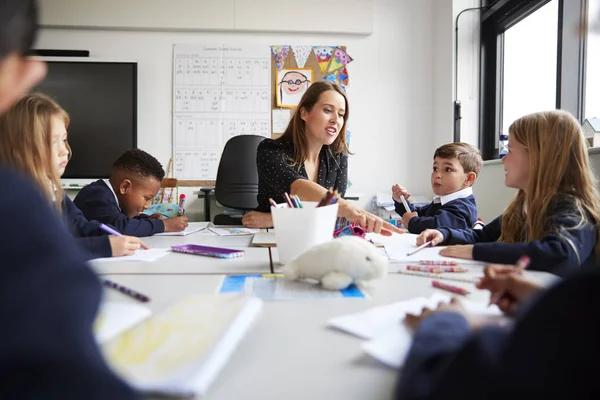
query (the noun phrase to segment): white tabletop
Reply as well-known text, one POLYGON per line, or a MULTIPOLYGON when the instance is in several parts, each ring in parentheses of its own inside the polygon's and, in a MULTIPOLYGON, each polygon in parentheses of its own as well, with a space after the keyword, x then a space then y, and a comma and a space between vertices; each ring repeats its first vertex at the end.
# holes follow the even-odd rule
POLYGON ((127 261, 104 263, 91 260, 90 264, 97 274, 105 275, 110 274, 224 274, 270 273, 269 251, 265 248, 256 248, 232 246, 229 248, 244 250, 244 256, 230 259, 225 259, 188 254, 171 252, 155 261, 151 262, 127 261))
POLYGON ((220 236, 207 229, 185 236, 168 236, 156 235, 142 238, 143 242, 152 247, 171 247, 172 245, 187 244, 194 244, 210 246, 227 247, 248 247, 252 241, 253 235, 220 236))
MULTIPOLYGON (((301 399, 391 399, 398 371, 384 367, 363 354, 360 348, 360 340, 349 335, 325 327, 327 321, 333 317, 370 308, 374 306, 421 296, 427 296, 440 291, 431 287, 431 279, 397 274, 392 274, 366 288, 372 299, 330 299, 295 301, 266 301, 262 314, 225 366, 209 390, 206 399, 301 399)), ((177 299, 192 293, 214 293, 223 276, 211 275, 109 275, 105 277, 138 291, 150 297, 151 302, 143 303, 154 310, 163 308, 177 299)), ((456 284, 473 290, 468 299, 486 301, 489 293, 477 291, 474 286, 466 283, 456 284)), ((107 288, 107 300, 136 301, 107 288)), ((541 280, 549 280, 551 275, 542 273, 533 273, 541 280)))

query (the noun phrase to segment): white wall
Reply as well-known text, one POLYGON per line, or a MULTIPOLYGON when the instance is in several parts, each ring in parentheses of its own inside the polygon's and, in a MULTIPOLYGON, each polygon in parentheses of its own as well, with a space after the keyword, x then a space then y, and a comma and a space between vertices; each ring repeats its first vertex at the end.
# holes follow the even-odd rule
MULTIPOLYGON (((433 151, 431 107, 434 95, 433 74, 433 40, 434 18, 433 0, 375 0, 375 32, 370 36, 255 33, 142 31, 132 30, 42 29, 37 47, 57 49, 89 49, 92 57, 137 60, 139 64, 139 106, 138 147, 154 154, 165 166, 172 155, 172 91, 172 45, 177 43, 284 44, 344 44, 355 61, 348 65, 350 79, 348 91, 351 103, 351 114, 349 124, 352 134, 351 150, 356 154, 350 158, 350 178, 353 184, 351 191, 365 194, 360 203, 366 205, 377 190, 387 189, 394 183, 399 182, 411 188, 412 193, 429 194, 430 155, 433 151)), ((202 201, 195 199, 187 208, 187 213, 198 214, 202 209, 202 201)), ((183 191, 192 199, 192 187, 183 191)))
MULTIPOLYGON (((455 22, 457 14, 466 8, 479 7, 481 0, 434 0, 433 52, 434 56, 433 85, 433 147, 435 148, 449 142, 453 141, 454 123, 453 113, 454 93, 454 69, 455 22)), ((479 22, 480 15, 478 11, 470 11, 462 14, 459 21, 458 44, 459 51, 458 64, 458 99, 462 102, 461 140, 478 146, 479 122, 479 61, 480 57, 479 22)))

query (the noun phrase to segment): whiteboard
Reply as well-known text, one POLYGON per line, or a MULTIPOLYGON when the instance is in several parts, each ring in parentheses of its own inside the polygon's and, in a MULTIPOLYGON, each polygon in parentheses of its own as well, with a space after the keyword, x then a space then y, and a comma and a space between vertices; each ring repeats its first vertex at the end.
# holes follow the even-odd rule
POLYGON ((174 46, 173 59, 173 154, 175 178, 182 180, 215 180, 219 161, 225 144, 231 137, 246 134, 259 135, 269 137, 271 130, 271 55, 269 46, 234 46, 222 45, 178 44, 174 46))

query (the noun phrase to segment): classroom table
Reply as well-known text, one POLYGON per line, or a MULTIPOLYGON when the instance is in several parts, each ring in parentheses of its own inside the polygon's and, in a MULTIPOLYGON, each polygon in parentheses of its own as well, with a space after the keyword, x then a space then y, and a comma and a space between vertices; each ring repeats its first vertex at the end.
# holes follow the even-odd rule
MULTIPOLYGON (((369 285, 366 289, 371 299, 332 299, 292 301, 266 301, 262 313, 218 376, 205 398, 210 400, 241 399, 288 399, 292 400, 321 399, 391 399, 398 372, 381 365, 361 352, 359 339, 326 327, 326 323, 330 318, 367 309, 379 305, 442 292, 432 287, 430 278, 411 276, 399 274, 389 274, 382 280, 369 285)), ((149 296, 151 301, 144 304, 156 312, 180 298, 193 293, 214 293, 223 277, 216 275, 125 275, 103 275, 149 296)), ((107 300, 121 299, 127 302, 136 301, 106 288, 107 300)), ((490 294, 475 290, 472 284, 473 292, 467 298, 485 302, 490 294)), ((551 274, 528 272, 544 283, 554 279, 551 274)), ((458 285, 469 287, 467 283, 458 285)))
POLYGON ((103 275, 108 274, 233 274, 266 273, 271 272, 269 249, 265 248, 249 247, 253 235, 219 236, 206 230, 185 236, 165 236, 157 235, 143 238, 144 242, 152 248, 170 248, 174 245, 185 244, 194 244, 221 247, 244 250, 245 254, 243 257, 228 259, 224 259, 186 254, 172 252, 165 256, 153 262, 128 261, 110 262, 89 261, 91 265, 97 274, 103 275))

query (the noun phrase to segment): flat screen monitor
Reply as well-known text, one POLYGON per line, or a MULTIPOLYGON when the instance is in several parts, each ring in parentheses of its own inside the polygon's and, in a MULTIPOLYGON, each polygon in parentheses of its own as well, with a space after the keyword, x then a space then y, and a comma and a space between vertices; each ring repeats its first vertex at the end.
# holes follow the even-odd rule
POLYGON ((70 124, 68 128, 68 140, 73 152, 71 159, 62 178, 63 185, 75 187, 100 178, 107 178, 110 174, 112 164, 124 151, 137 147, 137 62, 129 62, 95 61, 91 59, 66 60, 41 58, 47 62, 48 70, 46 78, 32 90, 48 94, 70 115, 70 124))

